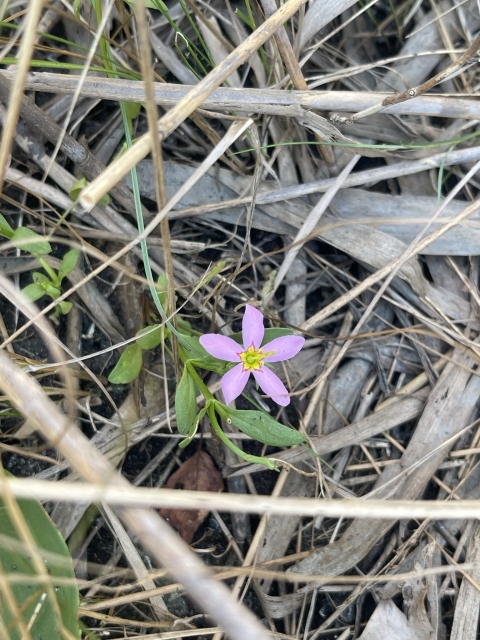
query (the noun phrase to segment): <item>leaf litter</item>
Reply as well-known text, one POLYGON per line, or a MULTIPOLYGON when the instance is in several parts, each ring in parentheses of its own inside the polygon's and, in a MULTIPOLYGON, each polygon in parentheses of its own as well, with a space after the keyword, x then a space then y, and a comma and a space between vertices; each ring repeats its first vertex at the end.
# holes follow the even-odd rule
MULTIPOLYGON (((2 38, 6 52, 0 77, 0 124, 18 121, 12 146, 0 152, 3 186, 0 328, 12 371, 20 367, 42 385, 44 394, 69 416, 71 429, 84 432, 92 446, 134 486, 265 495, 298 502, 303 498, 377 500, 478 500, 479 297, 478 128, 477 120, 479 3, 360 3, 352 0, 209 2, 147 2, 157 119, 166 117, 168 138, 161 133, 163 195, 158 199, 158 159, 136 155, 136 173, 105 187, 100 180, 132 157, 137 139, 148 132, 142 65, 142 3, 81 1, 65 12, 57 1, 41 7, 38 26, 24 32, 30 2, 3 7, 2 38), (202 398, 190 375, 175 376, 179 365, 157 327, 163 320, 150 295, 135 219, 140 212, 146 226, 156 217, 163 230, 146 236, 150 266, 163 304, 182 326, 195 359, 202 356, 198 335, 218 332, 237 340, 246 304, 262 310, 267 331, 293 331, 307 339, 304 350, 274 370, 291 394, 289 407, 278 407, 251 380, 230 411, 216 415, 240 454, 274 457, 281 474, 239 457, 210 431, 202 398), (186 104, 173 125, 168 115, 191 88, 204 98, 193 114, 186 104), (263 31, 282 3, 296 8, 274 35, 263 31), (75 202, 80 187, 112 196, 86 208, 75 202), (75 259, 47 296, 39 296, 70 250, 75 259), (35 308, 17 295, 23 288, 37 298, 35 308), (130 122, 133 150, 125 144, 125 121, 130 122), (93 57, 85 78, 80 75, 89 51, 93 57), (225 70, 223 83, 204 84, 225 70), (92 50, 100 24, 104 36, 92 50), (389 285, 375 298, 386 277, 389 285)), ((477 568, 462 568, 462 563, 478 563, 478 530, 471 521, 364 518, 333 518, 219 513, 213 498, 208 508, 159 510, 187 544, 181 557, 211 567, 192 587, 173 542, 158 541, 172 558, 168 576, 143 531, 133 532, 112 505, 91 512, 87 503, 73 505, 60 500, 47 505, 52 519, 69 544, 81 595, 80 618, 86 627, 134 637, 156 628, 159 637, 237 637, 235 611, 246 618, 241 640, 260 637, 349 638, 475 639, 480 608, 477 568), (242 603, 215 607, 200 595, 214 592, 223 582, 242 603)), ((14 475, 65 484, 82 478, 80 461, 61 454, 61 445, 47 442, 27 402, 19 409, 3 382, 2 463, 14 475)), ((220 379, 209 361, 203 380, 221 403, 220 379)))

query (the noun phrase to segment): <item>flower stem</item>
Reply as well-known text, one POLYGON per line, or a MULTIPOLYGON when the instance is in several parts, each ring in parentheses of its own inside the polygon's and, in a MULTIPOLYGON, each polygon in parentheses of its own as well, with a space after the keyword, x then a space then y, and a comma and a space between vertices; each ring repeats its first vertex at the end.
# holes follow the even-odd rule
POLYGON ((47 273, 49 276, 51 280, 53 285, 56 286, 58 283, 58 276, 52 268, 45 259, 39 256, 37 256, 37 260, 38 260, 40 264, 47 273))
POLYGON ((205 398, 206 401, 211 400, 215 400, 212 394, 202 380, 189 360, 186 360, 184 363, 199 389, 205 398))
POLYGON ((278 471, 278 468, 274 460, 265 457, 261 457, 245 453, 245 452, 234 444, 225 434, 219 424, 215 412, 215 407, 219 408, 219 413, 223 416, 228 416, 220 403, 216 401, 214 397, 202 380, 189 360, 185 360, 184 363, 198 388, 204 396, 207 403, 207 410, 210 421, 215 432, 221 441, 239 457, 247 462, 265 465, 269 469, 278 471))
POLYGON ((267 466, 269 469, 278 471, 275 461, 269 458, 257 456, 245 453, 243 450, 238 447, 225 435, 218 422, 215 412, 215 403, 211 403, 208 408, 208 413, 213 429, 223 443, 239 457, 247 462, 252 463, 261 464, 267 466))

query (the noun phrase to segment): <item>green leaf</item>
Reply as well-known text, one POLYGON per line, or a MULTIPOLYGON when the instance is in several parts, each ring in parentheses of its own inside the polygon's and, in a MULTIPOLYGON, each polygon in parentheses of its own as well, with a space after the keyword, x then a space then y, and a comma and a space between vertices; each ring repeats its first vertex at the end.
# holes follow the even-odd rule
POLYGON ((142 107, 142 103, 128 102, 124 102, 125 109, 126 115, 129 120, 133 120, 138 117, 142 107))
POLYGON ((189 359, 197 361, 203 366, 203 364, 208 364, 215 367, 214 371, 220 366, 227 364, 223 361, 217 359, 210 355, 202 346, 199 341, 199 336, 192 336, 181 334, 185 342, 181 341, 181 346, 184 350, 187 357, 189 359))
POLYGON ((56 287, 49 283, 45 285, 45 292, 53 299, 51 300, 56 300, 60 295, 61 294, 60 290, 56 287))
POLYGON ((165 274, 160 274, 158 278, 156 288, 158 292, 159 298, 161 303, 165 308, 166 303, 168 284, 167 279, 165 274))
POLYGON ((72 187, 69 192, 69 196, 74 200, 77 200, 83 188, 84 188, 88 185, 88 181, 85 177, 81 177, 83 178, 78 179, 72 187))
POLYGON ((168 283, 167 278, 165 274, 161 274, 158 276, 157 283, 157 288, 159 292, 167 292, 168 288, 168 283))
POLYGON ((65 254, 62 260, 61 266, 58 272, 58 278, 60 283, 62 282, 63 278, 72 272, 75 268, 77 264, 79 258, 80 252, 78 249, 72 249, 65 254))
POLYGON ((47 276, 40 272, 33 272, 32 275, 34 282, 38 284, 43 285, 51 282, 49 278, 47 276))
POLYGON ((52 250, 49 242, 45 240, 38 234, 32 230, 25 227, 18 227, 14 232, 11 240, 13 245, 36 256, 44 255, 50 253, 52 250))
MULTIPOLYGON (((62 625, 76 638, 80 638, 78 618, 79 594, 69 552, 66 543, 39 502, 35 500, 18 500, 18 505, 41 555, 47 552, 56 556, 46 558, 47 566, 60 612, 62 625), (73 584, 55 584, 55 578, 70 578, 73 584)), ((30 633, 33 640, 45 639, 52 640, 62 640, 65 636, 61 633, 50 595, 44 597, 45 587, 33 580, 29 582, 11 584, 11 589, 26 627, 32 622, 30 633), (34 613, 40 604, 38 612, 34 613)), ((22 542, 19 537, 11 518, 9 510, 0 497, 0 534, 2 538, 0 546, 0 560, 5 576, 14 575, 36 576, 36 571, 28 550, 23 551, 19 546, 22 542)), ((0 615, 3 626, 8 628, 10 640, 22 640, 23 636, 5 597, 0 597, 0 615)))
MULTIPOLYGON (((261 347, 276 338, 294 334, 293 330, 286 328, 266 328, 264 336, 261 347)), ((243 345, 241 332, 237 332, 229 336, 234 340, 241 345, 243 345)))
POLYGON ((109 382, 116 384, 125 384, 134 380, 139 374, 141 370, 143 361, 141 347, 136 342, 128 346, 122 354, 117 364, 108 377, 109 382))
POLYGON ((65 301, 61 301, 56 305, 55 310, 53 316, 56 317, 60 317, 60 315, 67 315, 71 309, 73 305, 71 302, 65 301))
POLYGON ((199 424, 201 420, 205 415, 208 409, 208 405, 203 407, 200 411, 196 417, 195 421, 188 432, 187 438, 183 440, 178 444, 179 448, 186 448, 190 444, 194 437, 198 429, 199 424))
MULTIPOLYGON (((220 414, 225 413, 234 425, 241 431, 254 439, 267 445, 280 446, 291 446, 300 444, 305 441, 305 436, 301 433, 276 421, 267 414, 258 411, 248 410, 237 410, 221 405, 220 414)), ((216 403, 216 409, 220 403, 216 403)))
MULTIPOLYGON (((82 177, 73 185, 69 192, 69 196, 76 201, 79 197, 82 190, 89 184, 85 177, 82 177)), ((111 201, 110 195, 106 194, 97 202, 103 206, 108 206, 111 201)))
POLYGON ((175 399, 175 405, 177 428, 180 434, 188 434, 192 427, 195 423, 197 415, 196 393, 194 380, 188 371, 187 367, 184 367, 183 373, 176 392, 175 399))
POLYGON ((13 228, 10 225, 6 219, 1 213, 0 215, 0 235, 4 236, 10 239, 13 236, 14 232, 13 228))
POLYGON ((289 335, 293 335, 293 330, 288 328, 266 328, 265 331, 264 338, 262 342, 262 346, 277 338, 289 335))
POLYGON ((144 350, 154 349, 161 343, 162 339, 161 325, 152 325, 142 329, 137 332, 137 344, 144 350))
MULTIPOLYGON (((168 300, 167 301, 168 284, 167 279, 165 274, 160 274, 158 278, 156 287, 160 302, 163 307, 166 307, 168 300)), ((175 294, 175 300, 179 299, 175 294)))
POLYGON ((180 316, 177 316, 177 321, 179 329, 182 334, 186 331, 189 333, 187 335, 191 334, 193 332, 191 323, 180 316))
POLYGON ((46 294, 44 287, 37 283, 33 283, 29 285, 22 289, 22 292, 30 301, 34 302, 38 300, 46 294))

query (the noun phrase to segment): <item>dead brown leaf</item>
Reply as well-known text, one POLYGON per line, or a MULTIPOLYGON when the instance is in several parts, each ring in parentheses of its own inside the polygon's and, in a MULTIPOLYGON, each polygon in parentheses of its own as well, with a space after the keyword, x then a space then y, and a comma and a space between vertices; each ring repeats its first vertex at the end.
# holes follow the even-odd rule
MULTIPOLYGON (((221 492, 225 489, 222 477, 208 454, 202 451, 197 451, 194 455, 182 464, 176 472, 171 475, 165 486, 166 488, 184 490, 221 492)), ((160 509, 160 515, 168 521, 178 532, 185 542, 190 543, 196 531, 208 515, 208 510, 203 509, 193 510, 169 509, 160 509)))

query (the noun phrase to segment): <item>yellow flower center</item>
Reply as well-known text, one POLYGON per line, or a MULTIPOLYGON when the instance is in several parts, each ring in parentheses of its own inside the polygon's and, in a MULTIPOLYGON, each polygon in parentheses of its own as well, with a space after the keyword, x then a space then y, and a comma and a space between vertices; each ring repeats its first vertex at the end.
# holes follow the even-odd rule
POLYGON ((245 351, 239 354, 242 362, 243 362, 244 371, 252 371, 259 370, 264 364, 264 359, 269 356, 274 355, 275 351, 265 352, 261 349, 254 349, 253 344, 245 351))

